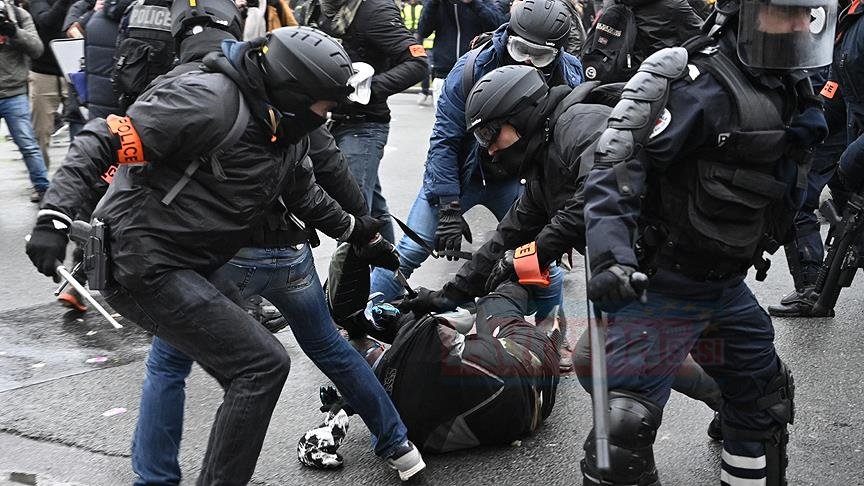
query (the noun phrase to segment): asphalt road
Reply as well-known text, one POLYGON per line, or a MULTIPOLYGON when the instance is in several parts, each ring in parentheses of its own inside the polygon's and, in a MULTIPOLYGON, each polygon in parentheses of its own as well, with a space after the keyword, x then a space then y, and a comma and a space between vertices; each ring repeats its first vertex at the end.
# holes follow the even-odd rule
MULTIPOLYGON (((0 292, 0 484, 61 484, 111 485, 130 484, 134 479, 129 460, 130 441, 136 418, 148 337, 132 325, 117 332, 92 312, 84 316, 67 313, 53 302, 54 283, 35 272, 23 252, 23 238, 33 224, 37 206, 28 202, 29 186, 26 172, 11 141, 0 141, 0 251, 4 267, 0 292)), ((864 369, 862 289, 860 278, 840 299, 837 318, 804 320, 775 319, 777 349, 796 374, 797 420, 791 428, 789 480, 792 485, 864 485, 864 412, 861 373, 864 369)), ((427 457, 428 470, 415 484, 489 485, 578 484, 580 451, 591 422, 589 397, 572 377, 562 379, 553 413, 538 433, 511 447, 482 449, 427 457)), ((340 451, 346 458, 345 469, 325 473, 301 467, 296 458, 296 441, 323 418, 317 410, 317 388, 327 380, 302 354, 288 331, 278 334, 292 357, 292 370, 271 424, 253 483, 279 485, 337 484, 399 484, 395 474, 370 452, 368 432, 358 417, 352 417, 349 435, 340 451)), ((705 406, 675 393, 667 406, 655 447, 658 466, 664 485, 706 485, 718 483, 720 447, 704 434, 712 412, 705 406)), ((394 114, 390 139, 381 169, 382 185, 393 212, 405 216, 420 186, 433 110, 416 106, 414 94, 392 98, 394 114)), ((188 383, 185 426, 181 457, 186 483, 192 484, 202 458, 213 413, 221 400, 218 384, 196 367, 188 383)), ((568 338, 573 342, 584 329, 583 274, 579 264, 567 277, 567 311, 572 323, 568 338)), ((782 255, 777 255, 767 282, 752 282, 752 287, 763 305, 776 301, 791 284, 782 255)), ((412 279, 412 284, 433 287, 443 284, 459 267, 454 263, 430 260, 412 279)), ((495 222, 488 211, 478 207, 467 214, 479 244, 495 222)), ((326 271, 333 242, 326 242, 315 251, 319 272, 326 271)), ((58 165, 67 146, 57 137, 51 154, 58 165)))

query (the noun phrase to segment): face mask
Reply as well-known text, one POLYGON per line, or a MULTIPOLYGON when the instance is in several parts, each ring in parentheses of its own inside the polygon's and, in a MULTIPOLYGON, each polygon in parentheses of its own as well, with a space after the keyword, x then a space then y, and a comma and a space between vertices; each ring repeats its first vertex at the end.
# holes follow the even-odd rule
POLYGON ((292 145, 297 143, 301 140, 308 134, 324 124, 327 119, 307 109, 297 113, 283 113, 277 129, 277 143, 284 145, 292 145))

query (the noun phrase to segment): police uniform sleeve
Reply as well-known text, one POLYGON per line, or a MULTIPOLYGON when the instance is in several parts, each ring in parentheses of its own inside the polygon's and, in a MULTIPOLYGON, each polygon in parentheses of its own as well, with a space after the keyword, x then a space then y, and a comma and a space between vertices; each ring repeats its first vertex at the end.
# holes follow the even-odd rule
POLYGON ((311 160, 305 156, 303 161, 297 165, 293 173, 286 182, 281 195, 284 203, 288 210, 306 223, 323 232, 332 238, 339 239, 347 237, 353 225, 353 218, 342 209, 338 203, 332 198, 316 183, 311 160))
MULTIPOLYGON (((589 173, 585 187, 585 206, 586 240, 593 272, 597 273, 616 263, 633 267, 639 267, 634 248, 638 235, 638 222, 641 211, 641 199, 645 195, 646 175, 649 170, 661 172, 667 169, 674 163, 687 163, 693 151, 716 141, 718 127, 728 123, 731 110, 729 98, 709 74, 703 74, 696 81, 680 80, 673 84, 668 103, 657 120, 647 142, 634 158, 611 167, 595 165, 589 173)), ((663 191, 663 187, 654 187, 650 190, 663 191)))
POLYGON ((325 127, 320 127, 309 134, 310 145, 308 155, 312 162, 314 175, 317 182, 347 213, 357 216, 368 215, 368 208, 357 183, 351 174, 343 155, 329 131, 325 127))
MULTIPOLYGON (((424 49, 407 29, 402 21, 400 13, 392 1, 382 0, 376 9, 369 8, 364 20, 364 38, 374 47, 388 56, 390 68, 373 76, 371 82, 371 101, 383 100, 391 95, 401 92, 421 81, 428 73, 427 55, 424 49)), ((358 16, 366 9, 361 7, 358 16)))
POLYGON ((502 219, 491 238, 478 250, 474 254, 472 260, 464 264, 453 278, 452 285, 459 290, 471 296, 481 296, 485 294, 485 283, 494 265, 503 255, 506 250, 514 248, 534 240, 547 221, 546 213, 537 203, 529 187, 525 190, 502 219))

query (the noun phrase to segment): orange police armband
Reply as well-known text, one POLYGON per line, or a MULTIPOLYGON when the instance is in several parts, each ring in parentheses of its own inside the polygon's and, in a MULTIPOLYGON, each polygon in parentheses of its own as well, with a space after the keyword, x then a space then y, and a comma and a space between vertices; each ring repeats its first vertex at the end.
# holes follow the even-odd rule
POLYGON ((521 285, 534 285, 542 287, 548 287, 550 283, 548 268, 541 270, 536 250, 536 242, 531 242, 516 249, 514 253, 514 269, 521 285))
POLYGON ((833 99, 837 92, 839 86, 837 82, 831 81, 827 81, 824 86, 820 92, 820 95, 828 99, 833 99))
POLYGON ((117 160, 119 164, 145 164, 143 146, 139 136, 129 117, 120 117, 116 115, 109 115, 106 120, 108 127, 112 134, 116 135, 120 146, 117 150, 117 160))
POLYGON ((410 54, 414 57, 428 57, 425 49, 422 45, 418 44, 413 44, 408 47, 410 54))

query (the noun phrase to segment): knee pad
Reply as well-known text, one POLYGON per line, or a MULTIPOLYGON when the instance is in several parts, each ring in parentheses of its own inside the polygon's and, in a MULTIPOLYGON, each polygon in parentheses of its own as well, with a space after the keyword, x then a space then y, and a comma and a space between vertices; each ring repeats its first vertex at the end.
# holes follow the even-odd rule
MULTIPOLYGON (((794 379, 790 369, 780 360, 778 373, 768 383, 763 396, 755 401, 755 411, 767 411, 776 424, 767 430, 749 430, 732 427, 723 422, 723 436, 725 441, 761 442, 765 452, 766 486, 783 486, 787 484, 785 473, 788 464, 787 447, 789 437, 787 428, 787 424, 792 424, 794 420, 794 379)), ((727 470, 727 462, 724 457, 723 466, 727 470)))
POLYGON ((609 424, 609 442, 611 471, 602 473, 596 468, 596 453, 593 428, 584 446, 586 455, 581 464, 583 476, 583 485, 590 486, 611 485, 660 486, 653 454, 653 444, 662 419, 662 409, 652 402, 639 394, 625 391, 610 391, 609 396, 610 419, 609 424))

